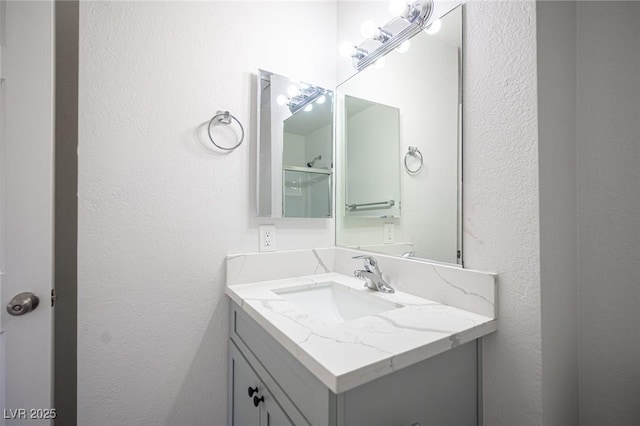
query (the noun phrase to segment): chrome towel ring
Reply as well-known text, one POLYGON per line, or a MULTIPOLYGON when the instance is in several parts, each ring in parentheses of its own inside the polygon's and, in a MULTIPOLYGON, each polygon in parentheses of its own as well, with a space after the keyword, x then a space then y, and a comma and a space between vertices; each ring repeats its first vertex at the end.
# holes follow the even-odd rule
POLYGON ((404 160, 404 165, 406 170, 409 174, 414 175, 418 173, 422 169, 423 165, 423 155, 417 147, 409 146, 408 151, 405 155, 404 160), (419 166, 412 168, 408 164, 408 157, 413 157, 419 160, 419 166))
POLYGON ((210 119, 207 129, 209 138, 214 145, 221 150, 230 151, 234 150, 240 146, 243 142, 245 136, 245 132, 243 126, 239 120, 228 111, 224 111, 218 110, 214 116, 210 119), (228 125, 235 121, 238 125, 240 127, 241 135, 236 145, 230 147, 226 147, 222 146, 215 142, 213 137, 211 131, 212 126, 216 120, 220 123, 228 125))

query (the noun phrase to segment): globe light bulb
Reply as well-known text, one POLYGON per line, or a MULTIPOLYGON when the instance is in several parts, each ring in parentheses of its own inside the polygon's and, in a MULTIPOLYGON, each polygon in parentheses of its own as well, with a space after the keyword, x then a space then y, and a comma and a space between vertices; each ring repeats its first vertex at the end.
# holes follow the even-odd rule
POLYGON ((344 41, 339 45, 339 50, 340 56, 347 58, 352 56, 353 51, 353 47, 354 47, 352 43, 348 41, 344 41))
POLYGON ((288 98, 285 96, 281 94, 282 95, 277 96, 276 101, 279 106, 283 106, 287 104, 288 102, 288 98))
POLYGON ((309 112, 312 111, 313 107, 313 104, 311 103, 307 105, 306 105, 304 109, 305 112, 309 112))
POLYGON ((371 20, 367 20, 362 23, 360 28, 361 34, 364 38, 372 38, 377 28, 376 24, 371 20))
POLYGON ((325 95, 321 95, 316 101, 316 103, 320 104, 324 104, 326 101, 326 97, 325 95))
POLYGON ((425 32, 431 35, 438 33, 441 28, 442 24, 441 19, 436 19, 438 20, 433 21, 431 25, 425 29, 425 32))
POLYGON ((393 16, 398 16, 402 15, 405 11, 407 6, 407 4, 406 0, 391 0, 388 7, 389 13, 393 16))
POLYGON ((298 95, 299 94, 299 90, 297 86, 293 85, 290 85, 287 90, 287 95, 288 93, 289 97, 294 97, 298 95))

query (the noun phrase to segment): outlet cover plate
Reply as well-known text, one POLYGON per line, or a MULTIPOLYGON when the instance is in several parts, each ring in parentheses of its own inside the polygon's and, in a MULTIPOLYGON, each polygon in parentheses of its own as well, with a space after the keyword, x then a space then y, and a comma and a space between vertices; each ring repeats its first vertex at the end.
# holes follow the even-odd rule
POLYGON ((276 236, 276 232, 275 225, 259 225, 259 252, 270 252, 275 251, 276 236))
POLYGON ((384 226, 384 231, 383 240, 385 244, 390 244, 394 243, 395 238, 394 235, 395 225, 392 223, 385 223, 384 226))

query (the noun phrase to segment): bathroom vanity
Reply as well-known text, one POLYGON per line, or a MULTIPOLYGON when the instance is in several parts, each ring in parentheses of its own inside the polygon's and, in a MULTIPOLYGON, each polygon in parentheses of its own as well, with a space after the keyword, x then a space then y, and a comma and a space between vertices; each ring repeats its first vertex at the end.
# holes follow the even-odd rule
POLYGON ((495 330, 495 279, 494 275, 393 257, 377 256, 396 293, 386 294, 365 288, 361 279, 346 274, 363 261, 351 258, 356 252, 344 248, 229 256, 227 260, 227 295, 231 298, 229 357, 229 424, 237 426, 262 425, 355 425, 477 425, 479 401, 478 339, 495 330), (267 279, 257 281, 259 274, 267 279))

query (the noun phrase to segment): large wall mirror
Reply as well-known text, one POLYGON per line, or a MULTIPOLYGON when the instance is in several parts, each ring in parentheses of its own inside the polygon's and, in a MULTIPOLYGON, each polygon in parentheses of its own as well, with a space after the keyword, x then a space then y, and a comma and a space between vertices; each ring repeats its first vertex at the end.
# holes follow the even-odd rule
POLYGON ((332 216, 333 206, 332 176, 333 162, 333 92, 324 88, 259 69, 257 107, 258 128, 257 195, 257 217, 327 218, 332 216))
POLYGON ((336 245, 415 258, 420 258, 455 264, 462 263, 461 230, 461 151, 462 95, 461 91, 462 61, 462 6, 458 6, 441 18, 439 30, 421 31, 410 39, 409 48, 390 52, 377 64, 366 67, 338 86, 336 93, 336 245))

